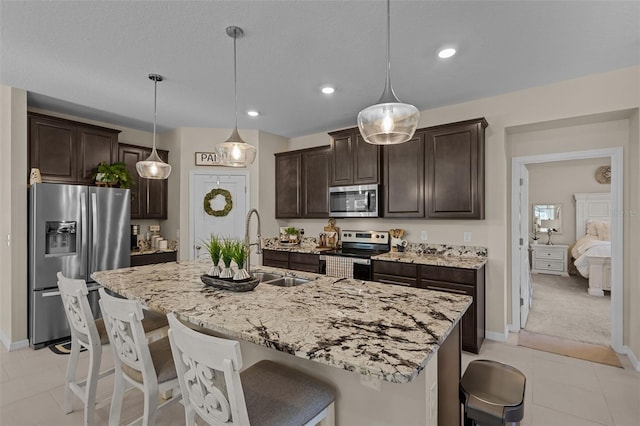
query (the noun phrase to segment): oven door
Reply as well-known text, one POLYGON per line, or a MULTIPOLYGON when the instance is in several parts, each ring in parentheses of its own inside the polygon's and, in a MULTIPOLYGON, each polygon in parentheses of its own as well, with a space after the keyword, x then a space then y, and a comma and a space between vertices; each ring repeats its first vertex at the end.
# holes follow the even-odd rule
POLYGON ((354 259, 353 268, 353 278, 355 279, 368 281, 372 281, 372 270, 371 261, 368 259, 354 259))
POLYGON ((378 185, 362 185, 360 186, 355 186, 333 187, 329 188, 330 214, 333 217, 378 217, 378 208, 379 204, 378 189, 378 185))

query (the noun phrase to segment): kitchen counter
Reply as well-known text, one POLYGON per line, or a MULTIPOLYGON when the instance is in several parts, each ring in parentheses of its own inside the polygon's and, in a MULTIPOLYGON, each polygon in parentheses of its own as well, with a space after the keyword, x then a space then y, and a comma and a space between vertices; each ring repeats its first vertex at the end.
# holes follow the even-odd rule
POLYGON ((278 238, 263 238, 261 241, 261 248, 265 250, 283 251, 290 252, 314 254, 322 254, 335 249, 330 247, 318 247, 314 238, 305 238, 298 244, 284 244, 280 243, 278 238))
POLYGON ((460 319, 471 302, 470 297, 420 289, 406 288, 267 267, 256 267, 255 271, 282 272, 315 280, 299 286, 286 288, 261 284, 252 292, 236 293, 203 286, 199 276, 208 270, 210 261, 194 261, 183 261, 92 273, 92 278, 107 288, 126 297, 137 299, 152 309, 167 313, 173 311, 184 320, 223 334, 327 365, 376 377, 389 382, 404 383, 415 379, 460 319))
POLYGON ((389 252, 374 256, 373 255, 372 260, 429 265, 468 269, 479 269, 487 263, 487 257, 469 257, 450 255, 446 255, 428 254, 408 252, 389 252))

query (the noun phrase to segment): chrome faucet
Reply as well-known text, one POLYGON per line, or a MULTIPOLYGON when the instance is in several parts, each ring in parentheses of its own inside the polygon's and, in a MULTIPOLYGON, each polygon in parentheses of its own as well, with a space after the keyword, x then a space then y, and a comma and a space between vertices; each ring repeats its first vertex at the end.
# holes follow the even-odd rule
POLYGON ((261 254, 261 237, 260 216, 256 208, 249 211, 246 217, 245 226, 245 230, 244 245, 247 252, 246 267, 246 271, 251 275, 250 264, 250 258, 251 246, 256 245, 256 254, 261 254), (255 213, 258 222, 257 225, 257 241, 253 243, 250 243, 249 231, 251 215, 255 213))

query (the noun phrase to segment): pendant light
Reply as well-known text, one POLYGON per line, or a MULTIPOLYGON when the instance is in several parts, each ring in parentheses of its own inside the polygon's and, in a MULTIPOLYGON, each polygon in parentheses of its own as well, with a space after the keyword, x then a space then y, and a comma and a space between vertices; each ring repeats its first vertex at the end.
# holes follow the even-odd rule
POLYGON ((156 130, 157 108, 157 83, 163 80, 163 76, 156 74, 149 74, 148 78, 154 82, 154 113, 153 136, 153 148, 150 155, 146 160, 137 162, 136 165, 136 169, 138 173, 142 178, 151 179, 167 179, 171 172, 171 165, 164 162, 162 160, 158 155, 156 148, 156 130))
POLYGON ((409 141, 414 135, 420 115, 419 111, 415 106, 400 102, 392 88, 390 76, 390 0, 387 0, 387 71, 385 87, 381 97, 377 103, 360 111, 357 121, 360 132, 366 142, 377 145, 397 144, 409 141))
POLYGON ((235 126, 229 138, 223 143, 217 145, 216 150, 222 165, 234 167, 246 167, 250 165, 254 162, 256 155, 256 148, 243 140, 238 132, 237 83, 237 79, 236 40, 242 37, 244 33, 242 29, 236 26, 228 26, 226 30, 227 35, 233 39, 234 51, 234 91, 235 113, 235 126))

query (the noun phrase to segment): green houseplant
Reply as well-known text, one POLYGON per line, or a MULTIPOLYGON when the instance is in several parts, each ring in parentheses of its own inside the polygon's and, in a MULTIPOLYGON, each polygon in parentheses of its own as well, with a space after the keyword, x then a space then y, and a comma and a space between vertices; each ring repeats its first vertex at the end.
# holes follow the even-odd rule
POLYGON ((212 234, 210 237, 209 241, 204 241, 203 244, 207 249, 211 258, 213 265, 209 271, 208 275, 216 277, 220 275, 220 269, 219 264, 221 256, 221 253, 223 242, 220 238, 212 234))
POLYGON ((290 243, 297 243, 300 232, 297 228, 293 227, 286 227, 284 231, 285 233, 288 237, 290 243))
POLYGON ((220 278, 224 278, 228 279, 233 278, 233 272, 231 268, 231 262, 233 259, 233 255, 235 251, 235 244, 234 240, 228 239, 224 239, 222 243, 220 252, 221 254, 221 258, 224 264, 224 267, 220 273, 220 278))
POLYGON ((249 273, 244 267, 246 259, 249 254, 247 249, 245 246, 243 241, 235 241, 232 256, 233 261, 237 264, 238 269, 234 275, 233 278, 234 281, 239 281, 247 279, 251 277, 249 273))
POLYGON ((118 186, 125 189, 131 188, 132 184, 134 183, 134 179, 127 169, 125 164, 122 162, 117 162, 110 164, 106 162, 101 162, 98 166, 93 176, 96 182, 101 183, 105 183, 118 186))

